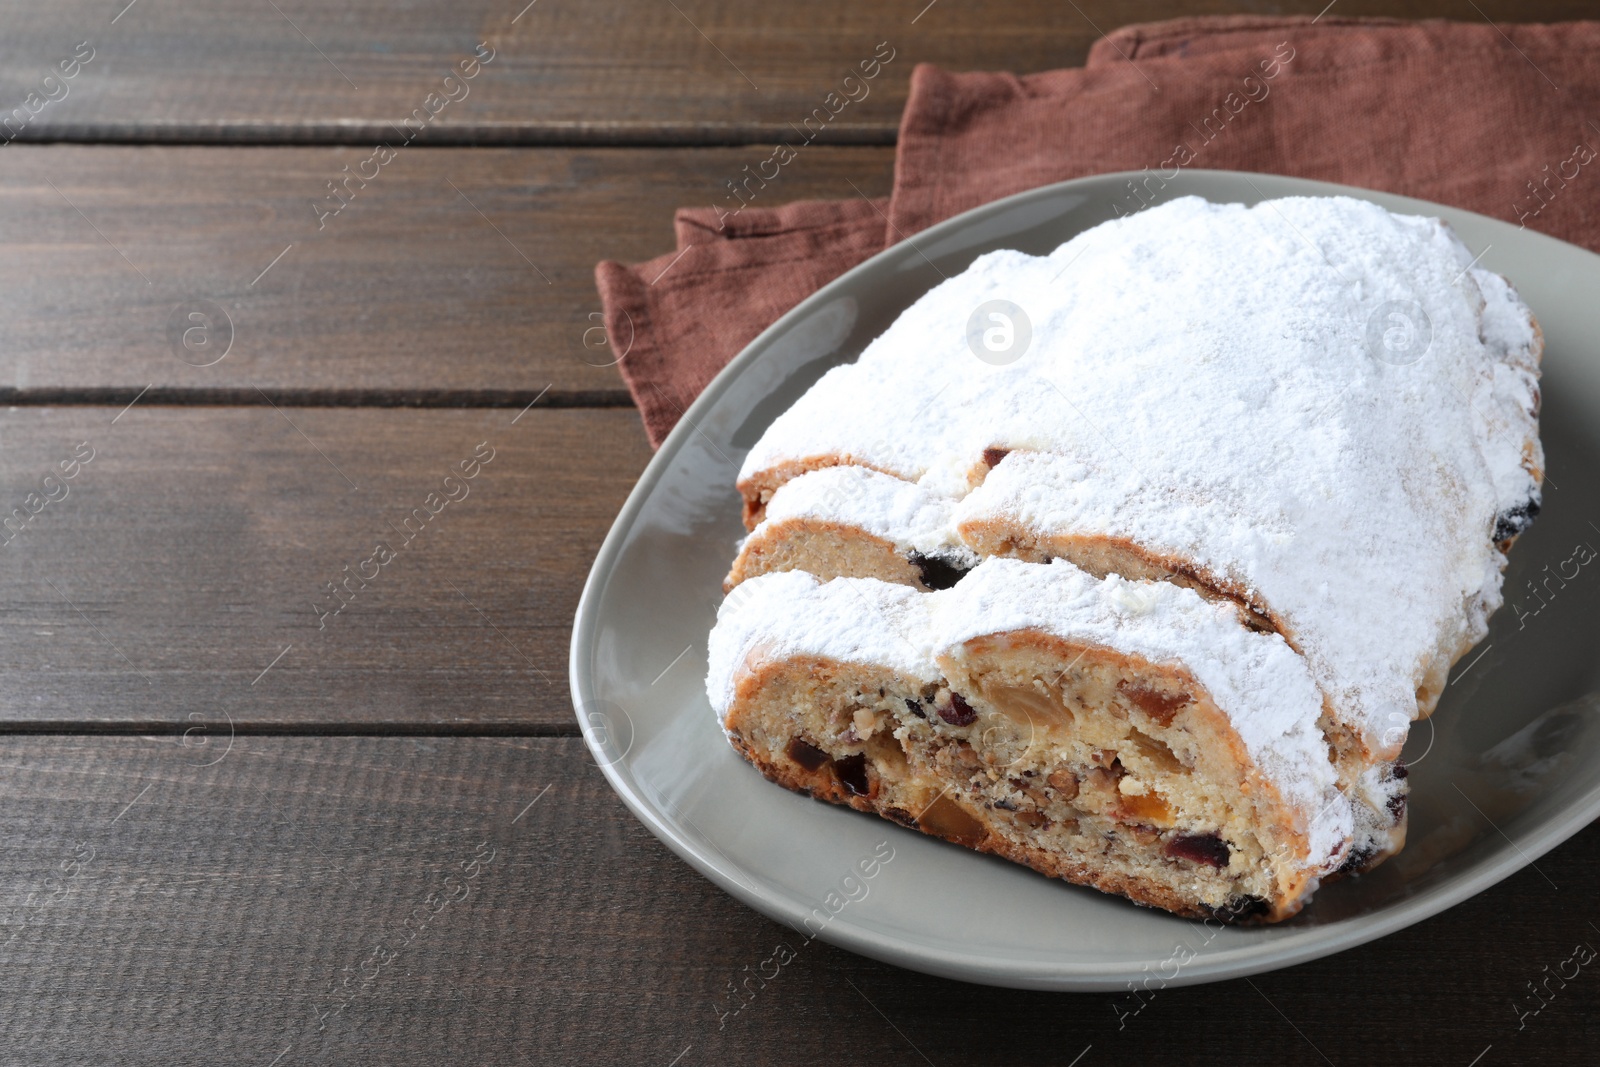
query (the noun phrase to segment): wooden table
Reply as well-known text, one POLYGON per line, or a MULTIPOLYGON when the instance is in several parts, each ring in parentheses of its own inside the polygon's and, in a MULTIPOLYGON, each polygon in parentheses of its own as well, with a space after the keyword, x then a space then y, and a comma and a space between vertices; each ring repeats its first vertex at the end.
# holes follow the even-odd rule
MULTIPOLYGON (((594 550, 651 452, 614 370, 584 340, 598 307, 590 272, 599 258, 642 259, 671 248, 671 209, 708 202, 848 65, 887 38, 905 58, 786 175, 785 198, 887 193, 897 118, 913 62, 1031 71, 1080 62, 1100 30, 1193 11, 1315 12, 1325 1, 1013 3, 774 4, 728 0, 426 0, 318 5, 299 0, 65 0, 6 6, 0 43, 0 104, 41 101, 0 155, 0 514, 8 515, 0 605, 0 1059, 9 1064, 823 1063, 1577 1063, 1595 1055, 1600 974, 1549 985, 1539 1014, 1518 1016, 1578 941, 1600 946, 1600 828, 1452 911, 1357 951, 1266 976, 1143 997, 1019 993, 932 979, 810 943, 737 904, 676 859, 629 816, 584 752, 564 683, 569 621, 594 550), (481 476, 336 616, 329 591, 465 457, 492 449, 481 476), (409 115, 415 140, 336 201, 323 198, 409 115), (734 1016, 726 994, 785 942, 799 957, 734 1016), (466 97, 428 105, 449 70, 482 55, 466 97)), ((1398 5, 1409 15, 1558 19, 1590 14, 1587 3, 1441 0, 1398 5)), ((1345 0, 1339 14, 1392 13, 1392 6, 1345 0)))

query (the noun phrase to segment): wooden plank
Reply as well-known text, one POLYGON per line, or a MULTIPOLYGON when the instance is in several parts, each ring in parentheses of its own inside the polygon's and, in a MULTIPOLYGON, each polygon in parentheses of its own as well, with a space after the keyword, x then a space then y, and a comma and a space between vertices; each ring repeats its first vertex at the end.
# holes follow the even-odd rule
MULTIPOLYGON (((0 1025, 9 1064, 577 1063, 968 1064, 1177 1063, 1199 1065, 1401 1062, 1462 1064, 1590 1062, 1596 974, 1563 966, 1577 943, 1600 943, 1573 896, 1600 877, 1600 829, 1592 828, 1537 862, 1542 873, 1528 869, 1452 911, 1363 948, 1251 980, 1153 992, 1134 1015, 1128 994, 1063 995, 984 988, 913 974, 812 942, 734 902, 658 844, 623 808, 573 738, 241 738, 223 755, 152 738, 6 738, 0 741, 0 1025), (739 1012, 725 1018, 728 987, 764 970, 739 1012), (1559 971, 1535 1016, 1528 985, 1559 971), (771 976, 779 944, 793 956, 771 976)), ((1004 907, 1004 901, 947 901, 932 891, 929 907, 1004 907)))
MULTIPOLYGON (((912 64, 919 60, 1027 70, 1080 61, 1097 34, 1087 17, 1065 17, 1039 0, 1000 13, 949 2, 912 21, 923 3, 772 6, 746 0, 643 5, 614 0, 577 5, 551 0, 524 8, 524 0, 433 0, 400 8, 368 0, 328 8, 291 0, 279 5, 221 3, 202 10, 148 0, 111 21, 104 4, 70 0, 43 6, 10 5, 0 59, 0 101, 22 102, 81 40, 90 59, 18 132, 25 138, 335 139, 354 144, 394 136, 391 125, 414 113, 456 65, 485 43, 492 58, 423 128, 419 141, 684 141, 768 139, 803 118, 885 39, 894 58, 865 98, 830 123, 833 138, 891 140, 912 64)), ((1108 3, 1087 3, 1105 29, 1138 16, 1114 12, 1108 3)), ((1146 4, 1142 8, 1171 12, 1174 4, 1146 4)))
POLYGON ((596 548, 650 454, 634 410, 428 410, 244 407, 162 407, 142 400, 130 407, 11 408, 0 413, 0 554, 7 556, 0 592, 0 723, 66 728, 114 724, 126 730, 181 731, 192 721, 211 728, 390 729, 570 729, 575 724, 565 677, 571 619, 596 548))
MULTIPOLYGON (((622 0, 427 0, 402 6, 359 0, 330 7, 301 0, 270 4, 233 0, 199 7, 160 0, 62 0, 48 5, 8 4, 0 50, 0 101, 10 108, 53 89, 42 80, 82 40, 94 50, 90 62, 18 131, 26 139, 329 142, 365 144, 394 136, 393 126, 423 107, 448 72, 486 43, 494 57, 420 128, 416 143, 759 143, 785 136, 833 92, 859 96, 828 123, 826 137, 837 143, 892 143, 913 64, 929 61, 952 69, 1007 69, 1022 73, 1079 64, 1101 33, 1135 21, 1239 11, 1231 0, 1085 0, 1064 10, 1049 0, 1026 0, 1001 6, 915 0, 868 4, 842 0, 779 6, 757 0, 697 0, 646 5, 622 0), (843 85, 843 78, 879 52, 894 57, 863 90, 843 85)), ((1441 0, 1344 0, 1337 14, 1549 21, 1593 14, 1581 0, 1484 0, 1471 7, 1441 0)), ((1266 5, 1274 13, 1318 14, 1325 0, 1266 5)))
MULTIPOLYGON (((373 403, 523 404, 548 386, 557 402, 627 403, 612 357, 602 343, 592 270, 599 259, 642 260, 673 250, 673 209, 718 204, 726 182, 763 156, 760 149, 643 150, 413 149, 399 153, 333 217, 312 210, 330 182, 371 153, 347 148, 158 148, 12 145, 0 154, 0 285, 8 299, 0 332, 0 400, 35 402, 71 396, 119 404, 151 384, 153 397, 256 403, 258 387, 282 401, 373 403), (181 344, 184 317, 198 311, 218 324, 211 350, 181 344)), ((771 193, 772 203, 807 198, 886 194, 891 183, 891 150, 816 147, 793 161, 771 193)))

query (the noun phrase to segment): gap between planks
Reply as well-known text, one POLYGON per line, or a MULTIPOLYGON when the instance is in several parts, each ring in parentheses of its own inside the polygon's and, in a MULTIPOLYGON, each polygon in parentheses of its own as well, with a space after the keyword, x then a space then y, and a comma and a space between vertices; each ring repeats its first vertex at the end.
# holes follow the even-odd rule
MULTIPOLYGON (((397 408, 440 409, 479 408, 523 408, 538 399, 540 407, 569 408, 631 408, 635 404, 626 389, 544 390, 324 389, 193 388, 157 385, 148 387, 139 397, 140 406, 228 407, 259 406, 264 395, 274 405, 292 407, 397 408)), ((119 406, 127 402, 132 391, 126 387, 90 387, 30 388, 0 387, 0 404, 14 406, 119 406)))
MULTIPOLYGON (((774 122, 728 124, 671 122, 505 124, 487 123, 429 128, 407 145, 418 148, 715 148, 768 146, 795 135, 791 124, 774 122)), ((20 144, 145 145, 204 147, 366 147, 394 137, 394 125, 385 121, 277 124, 267 123, 64 123, 21 131, 13 139, 20 144)), ((833 124, 811 143, 821 146, 894 146, 899 130, 896 123, 833 124)))
MULTIPOLYGON (((495 737, 567 738, 582 737, 580 724, 575 721, 554 723, 336 723, 288 723, 236 721, 228 724, 227 732, 234 736, 286 737, 427 737, 450 738, 495 737)), ((194 721, 105 721, 39 720, 35 721, 0 721, 0 736, 64 735, 83 736, 182 736, 195 727, 194 721)), ((222 733, 217 723, 206 723, 206 729, 222 733)))

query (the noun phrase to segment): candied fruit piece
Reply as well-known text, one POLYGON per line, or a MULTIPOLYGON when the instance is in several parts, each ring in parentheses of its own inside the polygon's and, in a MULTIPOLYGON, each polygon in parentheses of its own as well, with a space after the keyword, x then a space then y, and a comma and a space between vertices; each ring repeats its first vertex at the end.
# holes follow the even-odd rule
POLYGON ((797 737, 790 740, 786 748, 786 752, 790 759, 809 771, 815 771, 828 762, 829 758, 825 751, 797 737))
POLYGON ((1014 686, 997 685, 985 688, 984 693, 994 708, 1021 726, 1032 730, 1057 726, 1070 728, 1073 722, 1073 715, 1058 699, 1027 686, 1014 686))
MULTIPOLYGON (((1139 794, 1123 793, 1121 802, 1124 812, 1131 818, 1161 826, 1170 826, 1173 821, 1173 809, 1157 792, 1150 791, 1139 794)), ((1223 865, 1226 863, 1227 845, 1223 845, 1223 865)))
POLYGON ((969 847, 974 847, 985 839, 987 832, 979 821, 949 797, 940 794, 924 811, 918 820, 922 828, 930 833, 969 847))
POLYGON ((833 767, 840 781, 850 793, 859 796, 867 796, 870 792, 870 785, 866 770, 866 758, 863 753, 834 760, 833 767))
POLYGON ((1124 682, 1120 682, 1118 686, 1119 691, 1154 720, 1162 726, 1169 725, 1179 709, 1190 702, 1192 698, 1186 693, 1168 694, 1124 682))

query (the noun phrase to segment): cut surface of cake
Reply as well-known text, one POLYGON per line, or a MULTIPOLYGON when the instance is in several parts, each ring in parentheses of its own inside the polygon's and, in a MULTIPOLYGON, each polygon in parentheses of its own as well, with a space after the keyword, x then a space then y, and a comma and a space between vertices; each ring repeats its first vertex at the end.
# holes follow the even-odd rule
POLYGON ((1063 877, 1183 913, 1275 920, 1293 913, 1323 879, 1366 869, 1403 845, 1407 786, 1399 752, 1413 718, 1433 712, 1452 665, 1485 635, 1511 545, 1538 512, 1544 461, 1538 437, 1540 330, 1524 302, 1438 219, 1399 215, 1355 198, 1291 198, 1245 207, 1189 197, 1090 229, 1047 256, 991 252, 919 299, 853 363, 830 370, 759 438, 738 475, 747 526, 712 643, 740 660, 714 659, 708 689, 733 743, 771 779, 1063 877), (1031 343, 1006 361, 981 357, 971 324, 995 305, 1029 322, 1031 343), (1250 724, 1294 721, 1296 742, 1265 749, 1250 724), (891 655, 851 655, 836 639, 873 632, 891 655), (1089 611, 1107 598, 1158 605, 1146 614, 1089 611), (961 726, 929 709, 952 700, 978 718, 961 726), (805 612, 833 613, 808 646, 805 612), (1015 747, 1023 723, 1044 749, 1015 747), (1031 774, 1010 773, 1018 750, 1031 774))
POLYGON ((863 467, 837 466, 809 472, 779 487, 767 505, 761 522, 744 542, 725 583, 725 590, 754 575, 799 568, 819 577, 873 577, 930 590, 950 587, 979 561, 977 555, 959 540, 952 522, 955 500, 926 487, 863 467))
POLYGON ((730 741, 769 778, 813 796, 869 811, 941 838, 1015 860, 1043 872, 1186 915, 1276 919, 1295 912, 1323 878, 1343 866, 1354 839, 1354 815, 1317 726, 1323 702, 1303 662, 1279 637, 1247 628, 1236 610, 1173 584, 1095 578, 1064 561, 1041 565, 999 559, 983 562, 954 588, 932 593, 874 579, 820 580, 795 570, 755 577, 726 603, 712 636, 709 692, 730 741))

